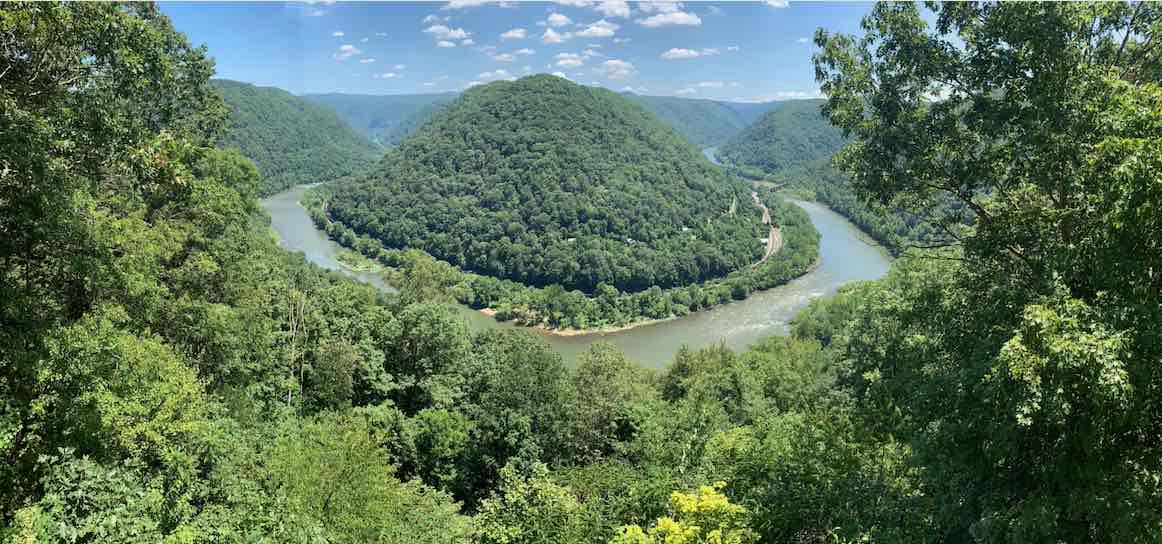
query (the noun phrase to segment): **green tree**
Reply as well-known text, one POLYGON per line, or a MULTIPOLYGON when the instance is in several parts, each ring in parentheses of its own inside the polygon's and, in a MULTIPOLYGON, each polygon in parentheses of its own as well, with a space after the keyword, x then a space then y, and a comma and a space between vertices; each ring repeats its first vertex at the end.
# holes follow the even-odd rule
POLYGON ((1079 4, 950 3, 932 6, 935 24, 930 27, 914 4, 877 4, 865 21, 863 38, 817 32, 816 72, 828 99, 824 112, 855 141, 839 155, 857 191, 882 203, 931 209, 938 198, 955 199, 974 215, 969 227, 957 211, 948 216, 946 239, 958 247, 940 255, 948 265, 907 265, 861 305, 845 350, 858 394, 883 415, 879 422, 910 441, 923 472, 924 491, 946 506, 934 513, 934 531, 947 541, 1152 541, 1162 533, 1159 391, 1158 387, 1162 308, 1157 302, 1162 251, 1157 174, 1162 158, 1162 94, 1157 85, 1160 63, 1154 47, 1162 19, 1157 3, 1079 4))

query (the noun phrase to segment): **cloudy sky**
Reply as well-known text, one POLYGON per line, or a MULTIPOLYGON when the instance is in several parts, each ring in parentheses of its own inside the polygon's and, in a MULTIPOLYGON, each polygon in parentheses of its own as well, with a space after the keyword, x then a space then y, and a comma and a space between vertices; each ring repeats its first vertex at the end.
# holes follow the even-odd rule
POLYGON ((840 32, 857 32, 859 20, 871 7, 867 3, 751 2, 629 2, 613 0, 563 0, 556 2, 482 2, 478 0, 455 0, 442 2, 162 3, 162 9, 195 44, 205 44, 216 61, 219 77, 284 88, 295 93, 339 92, 373 94, 402 94, 459 91, 474 84, 536 73, 557 73, 580 83, 645 94, 751 101, 818 96, 810 59, 814 49, 810 39, 817 27, 840 32))

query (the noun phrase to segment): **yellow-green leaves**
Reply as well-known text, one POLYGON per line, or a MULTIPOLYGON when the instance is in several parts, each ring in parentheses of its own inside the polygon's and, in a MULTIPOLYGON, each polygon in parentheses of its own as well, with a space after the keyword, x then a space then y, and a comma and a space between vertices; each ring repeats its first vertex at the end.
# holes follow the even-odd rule
POLYGON ((727 485, 720 481, 708 486, 701 486, 693 493, 673 492, 670 499, 672 516, 661 517, 648 530, 636 525, 623 526, 609 543, 613 544, 749 544, 758 540, 758 535, 748 528, 748 512, 746 508, 733 503, 721 492, 727 485))

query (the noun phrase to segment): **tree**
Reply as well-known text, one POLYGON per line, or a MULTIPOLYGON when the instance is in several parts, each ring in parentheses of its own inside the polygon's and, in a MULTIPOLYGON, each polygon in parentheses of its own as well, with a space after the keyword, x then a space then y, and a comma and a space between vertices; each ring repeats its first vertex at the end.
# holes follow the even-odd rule
POLYGON ((535 463, 522 470, 514 463, 510 463, 501 472, 500 488, 496 495, 484 501, 475 520, 475 535, 478 542, 489 544, 549 544, 578 542, 582 530, 579 504, 569 490, 553 483, 548 476, 548 470, 543 464, 535 463))
POLYGON ((970 227, 956 211, 945 218, 945 242, 957 247, 938 256, 947 264, 918 263, 905 266, 860 306, 845 352, 859 397, 881 408, 881 424, 908 438, 923 469, 925 491, 950 507, 937 511, 933 523, 947 541, 1015 541, 1147 541, 1159 538, 1162 392, 1158 387, 1162 311, 1156 301, 1162 264, 1162 195, 1156 178, 1162 155, 1162 94, 1157 85, 1160 63, 1155 44, 1162 27, 1162 10, 1154 3, 1094 4, 943 4, 935 7, 935 27, 928 27, 915 5, 878 4, 864 21, 864 38, 817 32, 816 72, 828 99, 824 112, 855 141, 839 157, 858 191, 883 203, 930 209, 938 197, 955 199, 974 215, 970 227))
POLYGON ((286 523, 290 531, 321 530, 325 539, 331 542, 466 542, 469 526, 454 504, 444 495, 414 484, 404 484, 393 477, 394 470, 364 419, 333 414, 324 414, 303 422, 301 429, 292 429, 275 444, 270 453, 270 483, 272 490, 287 500, 288 516, 286 523))
POLYGON ((609 542, 613 544, 746 544, 758 541, 758 535, 747 527, 747 509, 733 503, 721 492, 727 484, 721 481, 709 486, 702 486, 692 493, 673 492, 670 501, 673 517, 661 517, 648 530, 636 525, 623 526, 609 542))

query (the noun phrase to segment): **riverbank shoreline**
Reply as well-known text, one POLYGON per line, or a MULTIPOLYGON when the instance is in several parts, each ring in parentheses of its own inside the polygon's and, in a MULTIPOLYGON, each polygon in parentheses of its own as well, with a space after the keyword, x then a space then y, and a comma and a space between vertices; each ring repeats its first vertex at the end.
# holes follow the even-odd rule
MULTIPOLYGON (((805 274, 775 288, 753 292, 747 299, 735 300, 706 309, 663 320, 644 320, 621 327, 582 331, 573 329, 567 331, 538 329, 495 320, 479 310, 460 303, 450 304, 472 330, 521 330, 542 340, 569 365, 575 364, 593 343, 607 342, 617 346, 633 361, 650 368, 665 368, 683 345, 693 349, 721 344, 733 349, 743 349, 766 336, 786 334, 795 315, 813 300, 832 295, 838 287, 849 282, 872 280, 883 276, 888 271, 889 261, 878 247, 867 243, 855 225, 823 204, 804 198, 798 206, 806 211, 822 237, 818 257, 805 274)), ((338 271, 388 292, 395 291, 381 275, 355 272, 337 261, 335 253, 344 249, 326 234, 313 220, 305 204, 309 199, 303 196, 306 187, 297 186, 261 200, 262 207, 272 216, 271 224, 284 250, 303 253, 308 261, 325 268, 338 271)))

